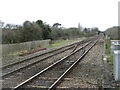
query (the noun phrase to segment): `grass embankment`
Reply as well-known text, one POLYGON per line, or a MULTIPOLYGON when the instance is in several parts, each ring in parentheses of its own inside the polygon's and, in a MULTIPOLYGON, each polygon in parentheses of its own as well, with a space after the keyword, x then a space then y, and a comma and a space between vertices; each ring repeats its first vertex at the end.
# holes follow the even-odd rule
POLYGON ((85 38, 84 36, 83 38, 79 38, 75 40, 58 40, 44 48, 50 48, 62 45, 68 43, 73 42, 77 40, 84 40, 85 38))
POLYGON ((111 62, 109 63, 113 65, 113 56, 111 56, 111 44, 110 40, 105 40, 106 48, 106 54, 108 62, 111 62))
MULTIPOLYGON (((73 42, 77 40, 84 40, 85 38, 84 36, 83 38, 79 38, 72 40, 57 40, 55 41, 51 44, 47 46, 43 47, 44 48, 50 48, 55 47, 68 43, 73 42)), ((10 54, 6 56, 3 57, 14 56, 19 56, 21 54, 29 52, 30 51, 25 50, 23 51, 18 52, 11 54, 10 54)))
POLYGON ((59 40, 61 41, 57 41, 52 44, 51 44, 45 48, 50 48, 62 45, 68 43, 72 42, 74 40, 59 40))
MULTIPOLYGON (((61 45, 74 41, 72 40, 58 40, 60 41, 55 41, 54 43, 44 47, 45 48, 50 48, 61 45)), ((12 54, 6 55, 9 56, 17 56, 21 54, 29 52, 30 51, 25 50, 23 51, 17 52, 12 54)))

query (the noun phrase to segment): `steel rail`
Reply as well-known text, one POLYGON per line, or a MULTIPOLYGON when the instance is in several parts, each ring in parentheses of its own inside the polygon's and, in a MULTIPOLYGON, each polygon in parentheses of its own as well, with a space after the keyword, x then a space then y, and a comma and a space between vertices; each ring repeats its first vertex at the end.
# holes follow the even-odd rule
POLYGON ((19 71, 23 69, 31 66, 38 63, 51 57, 61 53, 61 52, 65 52, 63 51, 68 50, 74 47, 75 46, 72 46, 68 48, 59 52, 46 57, 42 59, 37 61, 24 66, 19 68, 20 69, 16 69, 10 72, 6 73, 1 76, 0 77, 4 78, 9 75, 15 72, 19 71))
MULTIPOLYGON (((77 48, 79 44, 88 42, 89 40, 93 39, 93 37, 91 38, 84 40, 83 40, 79 42, 77 42, 67 46, 66 47, 70 46, 72 47, 70 47, 66 49, 54 54, 49 56, 37 61, 24 66, 19 68, 20 69, 16 69, 7 73, 6 73, 1 76, 0 77, 4 78, 9 75, 13 73, 17 72, 25 68, 29 67, 42 61, 56 55, 62 52, 64 52, 64 51, 72 48, 75 47, 73 51, 72 52, 76 49, 76 46, 72 46, 73 45, 75 44, 76 45, 77 43, 77 48)), ((65 47, 61 47, 61 48, 65 48, 65 47)), ((56 51, 59 49, 55 50, 56 51)))
POLYGON ((41 71, 28 79, 14 87, 13 88, 12 90, 15 90, 21 87, 31 81, 38 76, 43 73, 47 71, 51 68, 52 68, 56 65, 63 61, 67 58, 79 51, 90 44, 91 42, 90 40, 89 43, 85 44, 85 45, 78 49, 66 56, 57 61, 51 65, 41 71))
POLYGON ((48 90, 52 90, 56 88, 61 82, 66 75, 79 63, 82 59, 83 57, 84 59, 84 57, 92 48, 97 42, 97 40, 87 51, 83 53, 83 55, 74 62, 62 75, 49 87, 48 90))
POLYGON ((46 54, 59 50, 63 48, 65 48, 73 45, 78 44, 78 45, 84 42, 86 42, 94 38, 95 37, 90 37, 89 39, 83 40, 79 42, 76 42, 72 44, 68 45, 64 47, 61 47, 57 49, 46 52, 39 55, 33 56, 34 57, 29 57, 19 61, 12 63, 8 65, 5 65, 1 67, 0 68, 1 69, 7 68, 13 65, 17 65, 16 64, 24 62, 28 60, 33 59, 46 54))
POLYGON ((61 47, 57 49, 46 52, 39 55, 34 56, 29 58, 29 57, 19 61, 12 63, 8 65, 5 65, 0 68, 4 69, 2 68, 7 68, 13 65, 17 65, 16 64, 24 62, 28 60, 33 59, 46 54, 59 50, 73 45, 78 43, 83 42, 81 41, 79 42, 78 42, 68 45, 64 47, 61 47))

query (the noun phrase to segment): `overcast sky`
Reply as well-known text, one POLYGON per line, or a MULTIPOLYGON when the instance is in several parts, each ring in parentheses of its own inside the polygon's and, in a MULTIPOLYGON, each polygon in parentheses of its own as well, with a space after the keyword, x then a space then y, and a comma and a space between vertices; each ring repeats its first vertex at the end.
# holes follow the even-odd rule
POLYGON ((67 28, 70 27, 78 27, 78 23, 79 23, 84 27, 90 28, 94 27, 98 27, 101 31, 103 31, 108 28, 113 26, 117 26, 118 24, 118 1, 120 0, 0 0, 0 20, 4 21, 3 22, 15 24, 22 24, 25 20, 34 21, 38 20, 42 20, 48 24, 52 25, 57 22, 61 24, 65 27, 67 28))

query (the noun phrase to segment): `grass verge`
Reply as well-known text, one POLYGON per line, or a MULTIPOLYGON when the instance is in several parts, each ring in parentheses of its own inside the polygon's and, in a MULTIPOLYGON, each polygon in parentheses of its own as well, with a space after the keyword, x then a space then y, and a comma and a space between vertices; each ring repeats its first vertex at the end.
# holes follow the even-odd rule
POLYGON ((45 48, 49 48, 59 46, 73 41, 74 40, 59 40, 61 41, 57 41, 52 44, 49 45, 45 48))
MULTIPOLYGON (((44 48, 50 48, 62 45, 68 43, 76 41, 74 40, 59 40, 55 42, 54 43, 49 45, 46 47, 44 48)), ((83 40, 87 38, 84 37, 82 38, 78 38, 75 40, 83 40)))
POLYGON ((113 55, 112 57, 110 52, 111 50, 111 44, 110 40, 105 40, 106 48, 106 54, 108 62, 111 62, 109 63, 113 65, 113 55))
MULTIPOLYGON (((62 45, 68 43, 73 42, 77 40, 83 40, 87 38, 84 37, 82 38, 77 38, 73 40, 58 40, 51 44, 45 47, 42 48, 50 48, 62 45)), ((29 51, 25 50, 23 51, 22 51, 10 54, 3 56, 1 57, 6 57, 15 56, 19 56, 19 54, 25 53, 29 51)))

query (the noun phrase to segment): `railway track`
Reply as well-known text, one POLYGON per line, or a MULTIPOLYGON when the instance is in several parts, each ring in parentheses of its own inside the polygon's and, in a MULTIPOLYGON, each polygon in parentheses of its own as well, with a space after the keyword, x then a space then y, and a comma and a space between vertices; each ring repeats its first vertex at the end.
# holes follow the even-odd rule
MULTIPOLYGON (((59 50, 59 52, 57 52, 58 54, 62 52, 66 52, 67 54, 66 53, 67 56, 66 56, 62 58, 63 57, 58 58, 58 60, 56 60, 49 64, 50 63, 46 63, 46 59, 48 59, 53 56, 57 56, 58 55, 54 53, 49 56, 43 58, 45 59, 40 61, 40 59, 39 61, 37 57, 36 61, 37 60, 38 60, 37 62, 35 61, 34 63, 28 63, 27 65, 23 66, 19 69, 18 67, 18 69, 14 69, 13 71, 9 72, 7 72, 7 75, 4 74, 6 73, 2 74, 5 75, 5 76, 3 76, 3 81, 5 81, 2 83, 6 83, 8 79, 8 83, 6 84, 8 84, 15 82, 14 78, 18 77, 17 78, 16 80, 20 82, 23 82, 27 79, 25 77, 29 78, 30 77, 34 77, 32 76, 36 73, 39 73, 39 71, 42 71, 56 63, 57 63, 61 60, 67 59, 66 58, 70 55, 72 55, 77 52, 83 49, 83 47, 86 47, 89 45, 87 43, 86 46, 85 45, 82 47, 78 49, 77 48, 79 47, 77 46, 78 47, 74 47, 74 43, 72 46, 71 44, 69 48, 67 45, 67 48, 62 48, 64 49, 59 50), (25 76, 26 73, 31 73, 29 72, 33 72, 35 73, 28 76, 28 75, 25 76), (20 78, 20 77, 24 80, 19 80, 20 78), (69 52, 69 55, 68 54, 68 52, 65 51, 68 50, 69 52), (39 64, 35 66, 34 65, 34 64, 39 64), (36 69, 37 67, 41 67, 37 69, 36 69), (21 70, 26 69, 23 71, 21 70), (5 77, 8 76, 7 78, 5 77), (10 83, 9 81, 10 78, 10 83), (77 51, 75 50, 77 49, 77 51), (35 68, 36 70, 34 70, 35 68), (16 75, 15 73, 16 71, 16 75), (60 59, 61 58, 63 59, 60 59), (40 62, 40 65, 39 63, 40 62)), ((82 42, 86 43, 90 40, 92 40, 95 38, 92 38, 85 40, 81 42, 77 43, 76 44, 80 45, 84 43, 82 42)), ((13 65, 6 67, 9 68, 12 66, 15 68, 16 66, 14 65, 16 65, 20 66, 17 64, 13 65)), ((14 85, 11 87, 15 89, 17 86, 15 85, 14 85)), ((77 54, 72 57, 75 58, 77 54)), ((3 85, 3 87, 6 87, 6 85, 3 85)), ((21 85, 17 83, 18 86, 21 85)), ((9 85, 7 86, 10 87, 9 85)), ((72 60, 71 62, 73 62, 72 60)), ((10 69, 12 70, 12 68, 10 69)), ((69 62, 70 64, 70 61, 69 62)))
POLYGON ((12 64, 11 66, 11 64, 3 68, 2 69, 2 78, 4 78, 9 75, 15 72, 19 71, 23 69, 31 66, 37 63, 42 62, 42 61, 54 56, 61 53, 66 51, 67 50, 74 48, 74 46, 69 46, 71 47, 65 47, 60 50, 56 51, 56 49, 53 53, 53 50, 50 54, 50 52, 45 54, 46 55, 42 55, 40 56, 35 58, 35 57, 32 59, 26 60, 12 64))
POLYGON ((24 59, 20 61, 15 62, 8 65, 3 66, 2 69, 2 75, 0 77, 4 78, 15 72, 17 72, 23 69, 31 66, 42 61, 54 56, 59 54, 67 50, 74 48, 73 51, 77 48, 77 46, 84 43, 88 41, 89 39, 85 40, 84 40, 80 42, 74 43, 70 45, 56 49, 42 54, 32 57, 28 58, 24 60, 24 59))
POLYGON ((70 69, 71 71, 74 66, 75 68, 75 66, 89 51, 97 42, 97 40, 93 42, 91 40, 90 42, 86 44, 82 47, 76 50, 63 58, 56 62, 46 68, 42 70, 38 73, 31 77, 25 81, 21 83, 14 87, 13 86, 13 90, 15 90, 19 88, 43 88, 43 87, 48 89, 50 90, 55 88, 62 80, 70 71, 70 69), (87 49, 83 52, 83 48, 87 49))
POLYGON ((15 61, 14 63, 11 63, 7 65, 5 65, 1 67, 0 68, 2 69, 7 68, 20 63, 33 59, 44 55, 49 54, 56 51, 60 50, 67 47, 73 46, 77 44, 79 45, 80 44, 84 43, 88 41, 92 38, 94 37, 92 37, 90 38, 85 40, 79 41, 81 42, 76 42, 69 45, 63 46, 65 47, 56 48, 58 49, 51 50, 47 52, 42 53, 37 55, 35 55, 31 57, 27 57, 23 58, 19 61, 15 61))
POLYGON ((20 63, 31 60, 32 59, 45 55, 49 54, 62 49, 67 47, 72 46, 75 44, 79 43, 81 42, 76 42, 78 43, 75 43, 68 45, 67 46, 58 48, 59 49, 51 50, 49 51, 41 54, 30 57, 25 58, 20 60, 21 61, 17 61, 13 63, 11 63, 7 65, 5 65, 1 67, 2 69, 7 68, 20 63))

